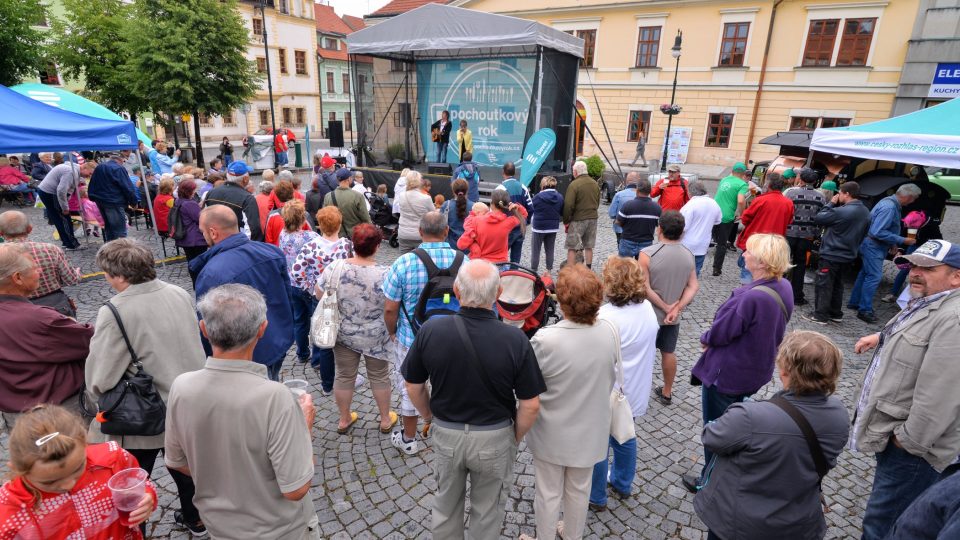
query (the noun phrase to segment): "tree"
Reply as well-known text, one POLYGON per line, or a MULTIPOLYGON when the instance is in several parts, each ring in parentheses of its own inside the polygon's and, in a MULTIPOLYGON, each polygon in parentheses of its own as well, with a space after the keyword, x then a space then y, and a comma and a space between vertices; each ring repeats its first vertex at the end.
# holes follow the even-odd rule
MULTIPOLYGON (((137 95, 142 95, 154 108, 172 114, 190 113, 196 116, 199 112, 223 115, 248 102, 258 89, 260 78, 254 63, 246 58, 250 37, 236 6, 236 0, 135 0, 134 16, 128 28, 131 53, 127 63, 128 78, 137 95)), ((199 123, 195 121, 195 135, 198 142, 197 163, 202 167, 203 157, 199 147, 199 123)))
POLYGON ((46 19, 46 10, 39 0, 0 0, 0 55, 0 84, 7 86, 19 84, 26 78, 36 77, 39 71, 45 67, 46 32, 33 27, 46 19))
POLYGON ((55 20, 52 25, 53 39, 50 46, 51 55, 66 76, 75 78, 84 77, 87 94, 112 111, 128 111, 134 120, 138 114, 148 109, 148 103, 135 93, 126 70, 127 60, 131 53, 126 28, 131 22, 132 7, 124 0, 62 0, 67 20, 55 20))

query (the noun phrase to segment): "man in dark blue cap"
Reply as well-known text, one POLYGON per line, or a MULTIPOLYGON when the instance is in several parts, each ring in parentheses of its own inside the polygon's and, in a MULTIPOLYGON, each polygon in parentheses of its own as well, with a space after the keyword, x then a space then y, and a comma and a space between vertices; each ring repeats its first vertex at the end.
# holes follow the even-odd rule
POLYGON ((336 170, 336 176, 339 186, 325 196, 323 207, 334 205, 340 210, 342 217, 340 237, 350 238, 354 227, 361 223, 372 223, 366 204, 366 199, 351 187, 353 174, 348 168, 344 167, 336 170))
POLYGON ((205 206, 224 205, 232 209, 236 215, 240 230, 248 234, 251 240, 264 241, 264 232, 261 227, 258 207, 255 197, 245 189, 250 184, 250 174, 252 170, 244 161, 233 161, 226 171, 226 183, 209 191, 205 200, 205 206))

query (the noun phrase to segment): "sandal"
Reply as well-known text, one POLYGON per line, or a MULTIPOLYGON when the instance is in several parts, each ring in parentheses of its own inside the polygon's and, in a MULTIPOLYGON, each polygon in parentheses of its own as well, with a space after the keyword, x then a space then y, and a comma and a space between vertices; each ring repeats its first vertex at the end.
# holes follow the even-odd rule
POLYGON ((381 426, 379 429, 380 433, 385 434, 389 434, 392 430, 393 427, 398 423, 399 417, 395 411, 389 411, 389 416, 390 421, 389 425, 385 427, 381 426))
POLYGON ((663 387, 655 387, 655 394, 659 402, 664 405, 668 406, 672 404, 672 396, 664 396, 663 391, 663 387))
POLYGON ((351 410, 350 415, 350 422, 347 426, 343 427, 337 427, 337 433, 342 435, 348 433, 358 420, 359 418, 359 414, 351 410))

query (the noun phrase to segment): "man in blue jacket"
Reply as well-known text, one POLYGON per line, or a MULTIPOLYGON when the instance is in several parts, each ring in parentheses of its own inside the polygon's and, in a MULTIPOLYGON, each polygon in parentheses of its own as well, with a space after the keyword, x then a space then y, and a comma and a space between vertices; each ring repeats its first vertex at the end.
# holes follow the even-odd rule
MULTIPOLYGON (((248 285, 259 291, 266 299, 268 327, 253 352, 253 361, 265 365, 270 379, 276 381, 286 353, 294 342, 292 310, 287 292, 290 283, 284 254, 279 248, 267 243, 252 241, 239 231, 236 215, 230 208, 222 205, 206 207, 200 214, 199 225, 210 249, 190 262, 190 272, 197 275, 195 289, 197 302, 206 292, 223 284, 236 283, 248 285)), ((203 343, 208 355, 212 354, 209 344, 204 338, 203 343)))
POLYGON ((97 166, 92 175, 88 189, 88 195, 91 200, 96 203, 104 221, 103 237, 105 242, 127 236, 127 225, 126 206, 136 206, 138 198, 137 194, 129 179, 129 175, 123 164, 130 154, 128 150, 108 154, 108 159, 97 166))
POLYGON ((875 205, 870 214, 870 225, 866 236, 860 246, 860 252, 862 267, 855 282, 847 307, 857 310, 859 319, 872 324, 878 322, 873 307, 873 298, 881 280, 883 262, 887 253, 891 247, 901 245, 906 246, 913 245, 917 240, 900 236, 901 228, 901 208, 911 204, 919 198, 921 191, 915 184, 909 183, 901 186, 896 193, 883 199, 875 205))
MULTIPOLYGON (((508 162, 503 165, 503 173, 504 181, 495 189, 503 189, 507 191, 510 196, 511 202, 524 207, 527 212, 527 224, 532 219, 533 213, 532 199, 528 189, 518 180, 514 177, 516 173, 515 165, 511 162, 508 162)), ((521 259, 523 240, 524 242, 524 234, 519 226, 510 231, 508 239, 508 244, 510 251, 510 262, 519 264, 521 259)))

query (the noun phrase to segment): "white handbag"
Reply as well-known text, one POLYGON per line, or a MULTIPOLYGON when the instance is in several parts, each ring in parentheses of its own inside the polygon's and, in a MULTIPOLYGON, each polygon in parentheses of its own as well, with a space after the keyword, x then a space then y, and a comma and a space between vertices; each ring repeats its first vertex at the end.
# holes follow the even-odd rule
POLYGON ((616 374, 616 384, 610 396, 611 421, 610 426, 610 434, 618 443, 622 444, 636 438, 636 428, 631 407, 622 390, 623 386, 623 376, 619 332, 615 325, 604 320, 613 330, 617 345, 616 361, 614 366, 616 374))
POLYGON ((339 259, 330 264, 325 270, 330 270, 332 273, 330 281, 311 319, 310 335, 314 346, 321 349, 331 349, 335 346, 339 332, 340 320, 337 290, 345 264, 343 259, 339 259))

